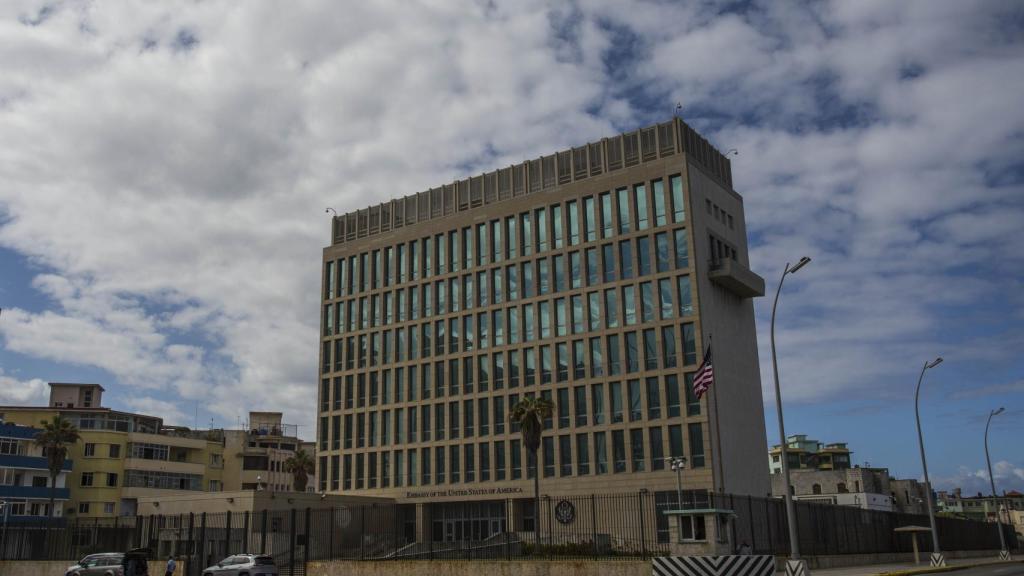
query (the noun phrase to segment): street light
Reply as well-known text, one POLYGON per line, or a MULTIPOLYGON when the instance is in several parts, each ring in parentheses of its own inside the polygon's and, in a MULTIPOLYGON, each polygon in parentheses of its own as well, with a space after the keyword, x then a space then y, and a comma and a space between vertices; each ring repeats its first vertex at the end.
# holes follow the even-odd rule
POLYGON ((1004 412, 1004 406, 990 412, 986 426, 984 438, 985 453, 989 478, 996 510, 997 520, 997 524, 1000 540, 1001 547, 1000 552, 1000 558, 1004 559, 1008 559, 1008 551, 1003 532, 999 501, 994 482, 988 446, 988 436, 989 428, 993 416, 998 415, 1004 412))
POLYGON ((680 510, 682 508, 682 473, 685 468, 687 460, 685 457, 674 457, 670 459, 670 468, 677 473, 677 502, 680 510))
MULTIPOLYGON (((790 561, 799 561, 800 556, 797 532, 795 508, 790 490, 790 477, 787 453, 787 446, 784 423, 781 394, 778 373, 775 340, 775 324, 776 310, 783 283, 787 275, 794 273, 812 261, 809 257, 804 256, 792 267, 787 263, 779 283, 773 304, 772 310, 770 336, 771 352, 779 430, 782 467, 785 485, 784 495, 791 552, 790 561)), ((806 572, 806 567, 792 567, 794 573, 806 572)), ((789 566, 786 573, 790 572, 789 566)))
POLYGON ((927 509, 929 516, 933 545, 933 551, 931 557, 931 566, 946 566, 945 561, 940 549, 936 522, 932 502, 931 486, 929 479, 919 413, 919 393, 925 370, 938 366, 943 360, 941 356, 932 361, 925 363, 920 374, 915 393, 915 413, 919 444, 925 483, 927 509))

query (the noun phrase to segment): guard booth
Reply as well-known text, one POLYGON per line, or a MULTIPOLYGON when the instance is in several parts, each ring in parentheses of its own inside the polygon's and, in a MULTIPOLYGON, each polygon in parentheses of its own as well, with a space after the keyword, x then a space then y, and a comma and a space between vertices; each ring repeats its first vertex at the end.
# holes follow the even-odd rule
POLYGON ((732 523, 737 515, 733 510, 718 508, 701 508, 697 509, 665 510, 663 513, 670 518, 669 525, 669 536, 672 556, 715 556, 735 554, 736 544, 732 537, 732 523))
POLYGON ((919 533, 927 533, 931 531, 929 527, 915 526, 912 525, 895 528, 894 531, 897 534, 909 534, 911 538, 915 565, 920 564, 920 556, 919 533))

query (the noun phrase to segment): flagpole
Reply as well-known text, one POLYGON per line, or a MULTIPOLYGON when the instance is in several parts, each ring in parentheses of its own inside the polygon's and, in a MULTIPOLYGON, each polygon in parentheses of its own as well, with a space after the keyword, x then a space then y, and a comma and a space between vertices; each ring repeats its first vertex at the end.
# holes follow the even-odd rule
MULTIPOLYGON (((716 460, 718 465, 719 479, 718 485, 719 487, 718 492, 724 493, 724 465, 722 456, 721 441, 720 422, 718 406, 717 390, 717 386, 713 384, 711 389, 714 418, 716 449, 716 460)), ((711 347, 712 338, 712 334, 708 333, 708 347, 711 347)))

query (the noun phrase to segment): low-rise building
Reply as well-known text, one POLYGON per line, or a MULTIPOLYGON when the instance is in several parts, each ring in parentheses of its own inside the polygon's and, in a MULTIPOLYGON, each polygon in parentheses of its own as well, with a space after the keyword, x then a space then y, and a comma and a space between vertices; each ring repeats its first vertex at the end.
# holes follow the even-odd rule
POLYGON ((30 521, 51 516, 61 516, 69 495, 67 479, 72 469, 72 460, 66 459, 53 485, 47 459, 43 454, 42 448, 35 443, 35 437, 43 430, 33 427, 0 421, 0 507, 0 518, 4 518, 5 523, 30 521), (55 510, 50 510, 50 494, 54 496, 55 510), (51 486, 55 486, 56 490, 51 492, 51 486))
MULTIPOLYGON (((846 443, 831 443, 827 444, 808 438, 806 434, 787 436, 786 446, 788 463, 791 470, 805 469, 820 470, 841 470, 850 468, 852 452, 848 449, 846 443)), ((782 470, 780 445, 774 445, 769 451, 769 470, 773 474, 782 470)))
POLYGON ((1024 511, 1024 494, 1016 491, 1004 492, 1002 496, 995 497, 979 493, 975 496, 963 496, 961 489, 957 488, 949 492, 943 491, 938 492, 938 507, 939 511, 949 515, 969 519, 996 522, 997 515, 1005 523, 1010 522, 1009 515, 1014 511, 1024 511))
MULTIPOLYGON (((918 514, 924 512, 926 491, 923 484, 911 479, 892 479, 887 468, 854 467, 840 470, 795 469, 790 471, 790 490, 797 500, 819 501, 868 509, 894 511, 918 514)), ((783 494, 784 484, 782 472, 772 474, 773 495, 780 498, 783 494)))
MULTIPOLYGON (((58 515, 93 518, 134 515, 140 498, 264 488, 274 491, 290 491, 293 487, 292 475, 285 471, 284 462, 302 445, 295 426, 281 424, 281 413, 252 412, 244 430, 194 430, 178 426, 166 426, 159 417, 112 410, 102 404, 103 387, 97 384, 52 383, 48 406, 27 407, 17 406, 0 407, 0 421, 29 427, 59 414, 71 421, 79 430, 81 440, 69 448, 69 460, 75 462, 74 473, 58 479, 58 486, 66 491, 58 515)), ((20 482, 43 482, 22 476, 20 482)), ((316 487, 315 479, 312 475, 308 487, 316 487)))

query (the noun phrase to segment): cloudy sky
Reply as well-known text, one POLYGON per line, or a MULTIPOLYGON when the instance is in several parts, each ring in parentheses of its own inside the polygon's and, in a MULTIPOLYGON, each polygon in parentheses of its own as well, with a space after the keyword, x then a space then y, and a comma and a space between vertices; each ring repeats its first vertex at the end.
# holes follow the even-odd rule
MULTIPOLYGON (((754 267, 773 287, 785 262, 807 253, 815 262, 790 280, 780 307, 778 340, 789 431, 852 444, 856 462, 888 466, 903 477, 920 475, 913 421, 913 388, 922 362, 941 354, 947 361, 928 374, 921 409, 936 485, 978 491, 986 485, 981 438, 989 409, 1007 406, 993 424, 992 447, 1000 485, 1024 491, 1024 196, 1024 4, 1010 1, 707 2, 529 1, 508 2, 200 2, 122 3, 34 1, 0 3, 0 363, 0 404, 44 403, 47 381, 102 382, 109 406, 163 415, 170 423, 233 426, 250 409, 279 409, 311 439, 316 377, 320 249, 330 241, 325 206, 347 211, 667 118, 681 101, 684 118, 723 149, 736 148, 734 182, 746 203, 754 267)), ((766 401, 771 401, 767 340, 769 298, 757 302, 766 401)), ((768 412, 769 441, 775 441, 774 410, 768 412)))

